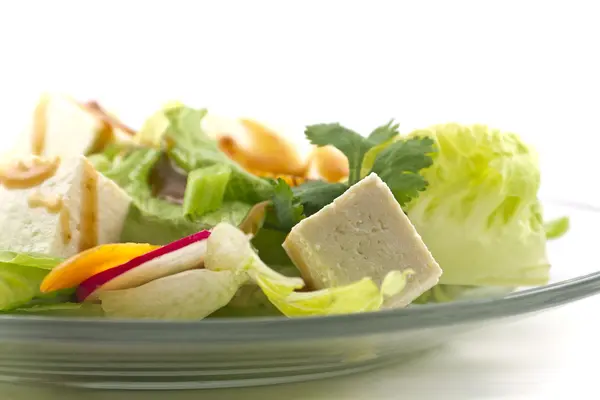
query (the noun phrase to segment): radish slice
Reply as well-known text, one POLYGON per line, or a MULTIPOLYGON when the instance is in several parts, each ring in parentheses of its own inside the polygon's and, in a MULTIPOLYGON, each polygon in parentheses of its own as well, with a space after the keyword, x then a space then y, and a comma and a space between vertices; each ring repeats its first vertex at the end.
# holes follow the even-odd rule
POLYGON ((79 301, 97 300, 99 293, 103 291, 127 289, 143 285, 149 282, 160 278, 203 266, 207 243, 206 239, 210 236, 210 231, 201 231, 130 260, 123 264, 99 273, 82 282, 78 288, 76 294, 79 301))
POLYGON ((201 319, 211 314, 229 303, 239 288, 247 279, 247 275, 229 271, 214 271, 202 269, 181 272, 177 274, 158 279, 138 287, 123 290, 105 291, 99 294, 105 314, 110 317, 133 318, 171 319, 201 319))

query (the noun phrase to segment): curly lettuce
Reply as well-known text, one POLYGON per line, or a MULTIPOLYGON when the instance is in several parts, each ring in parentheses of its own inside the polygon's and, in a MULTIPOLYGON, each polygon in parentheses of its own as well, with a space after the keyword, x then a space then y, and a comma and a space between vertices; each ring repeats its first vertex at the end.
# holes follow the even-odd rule
POLYGON ((537 197, 540 181, 540 174, 537 153, 513 133, 507 133, 481 125, 466 126, 450 123, 412 132, 409 137, 428 137, 434 140, 436 152, 432 154, 434 164, 420 172, 430 185, 405 207, 407 214, 429 249, 444 271, 439 283, 447 285, 485 286, 525 286, 545 284, 549 278, 549 264, 546 251, 546 235, 543 222, 541 205, 537 197))

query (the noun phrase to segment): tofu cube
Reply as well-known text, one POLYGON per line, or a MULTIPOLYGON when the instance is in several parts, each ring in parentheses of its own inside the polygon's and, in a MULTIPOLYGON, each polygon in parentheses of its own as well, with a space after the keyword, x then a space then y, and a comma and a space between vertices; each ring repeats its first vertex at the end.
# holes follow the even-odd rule
POLYGON ((0 249, 12 251, 42 253, 57 257, 69 257, 95 245, 118 242, 132 199, 116 184, 96 171, 86 158, 82 155, 63 160, 53 176, 36 186, 19 189, 0 186, 0 249))
POLYGON ((437 284, 442 271, 386 184, 376 174, 371 173, 317 213, 303 220, 292 229, 283 245, 290 258, 300 270, 308 285, 315 289, 319 289, 349 284, 369 276, 379 285, 390 271, 412 269, 415 273, 408 278, 407 287, 400 293, 386 302, 385 307, 401 307, 407 305, 424 292, 437 284))
POLYGON ((34 154, 49 157, 57 157, 65 158, 88 154, 115 138, 121 141, 131 140, 131 136, 118 129, 108 129, 104 121, 96 114, 67 96, 55 95, 43 95, 33 111, 29 122, 17 142, 12 154, 19 156, 34 154))

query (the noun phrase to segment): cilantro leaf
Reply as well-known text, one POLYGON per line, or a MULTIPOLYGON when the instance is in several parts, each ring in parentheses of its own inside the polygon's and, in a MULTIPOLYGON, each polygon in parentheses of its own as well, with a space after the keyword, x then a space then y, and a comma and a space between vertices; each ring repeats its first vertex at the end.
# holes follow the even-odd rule
POLYGON ((303 206, 300 204, 294 204, 294 195, 291 188, 283 179, 279 178, 274 189, 274 195, 272 199, 273 207, 277 221, 277 225, 287 232, 303 218, 303 206))
POLYGON ((314 214, 327 205, 331 203, 348 189, 348 185, 341 183, 329 183, 322 181, 309 181, 292 189, 296 199, 303 206, 305 215, 309 216, 314 214))
POLYGON ((430 154, 434 152, 433 146, 434 142, 429 138, 410 138, 412 139, 398 141, 393 143, 379 153, 373 165, 371 171, 375 173, 389 186, 400 205, 403 206, 411 199, 417 196, 419 191, 425 190, 427 182, 419 173, 421 169, 429 167, 433 162, 430 154))
POLYGON ((399 135, 399 124, 394 124, 393 119, 386 124, 376 128, 368 137, 368 140, 374 144, 374 145, 378 145, 388 141, 394 138, 399 135))
POLYGON ((305 132, 306 136, 312 144, 319 146, 333 145, 345 154, 348 159, 349 165, 349 176, 348 181, 351 186, 360 180, 360 172, 364 155, 375 144, 359 134, 336 123, 329 124, 322 124, 307 126, 305 132))

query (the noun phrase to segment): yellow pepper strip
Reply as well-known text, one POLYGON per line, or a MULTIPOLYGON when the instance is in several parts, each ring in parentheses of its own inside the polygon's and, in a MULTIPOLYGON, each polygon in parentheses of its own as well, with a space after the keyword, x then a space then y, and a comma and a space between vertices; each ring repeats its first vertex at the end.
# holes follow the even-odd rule
POLYGON ((155 246, 147 244, 125 243, 120 244, 114 244, 100 245, 80 253, 66 260, 57 266, 46 276, 41 285, 40 290, 42 293, 46 293, 58 290, 72 288, 77 286, 87 279, 99 273, 109 269, 123 264, 132 259, 154 250, 161 246, 155 246))

